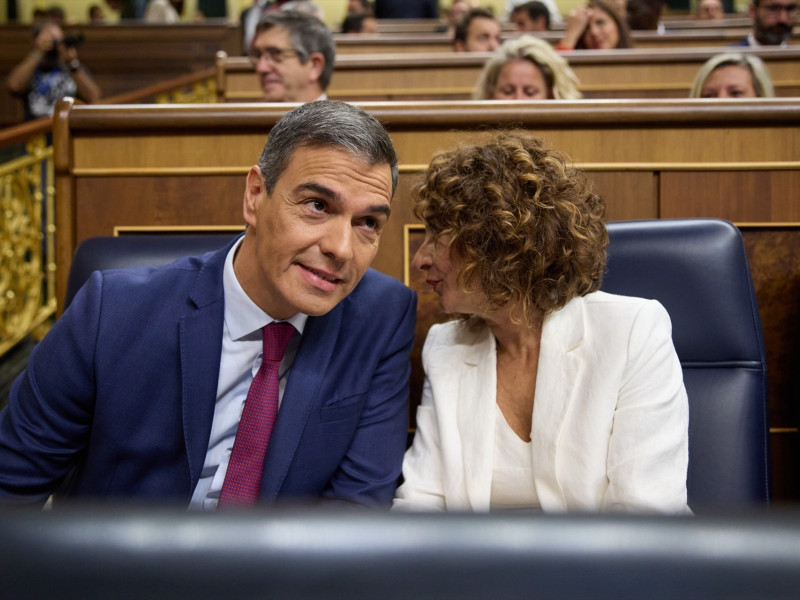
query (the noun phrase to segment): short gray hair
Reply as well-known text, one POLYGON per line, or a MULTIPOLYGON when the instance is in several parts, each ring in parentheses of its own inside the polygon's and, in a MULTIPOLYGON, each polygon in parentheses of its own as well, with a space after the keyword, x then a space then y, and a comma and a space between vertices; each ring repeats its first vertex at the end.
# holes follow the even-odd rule
POLYGON ((319 78, 319 84, 323 91, 329 86, 334 68, 335 56, 335 44, 331 31, 320 19, 309 13, 292 10, 282 10, 266 13, 257 24, 255 36, 274 27, 284 27, 289 33, 290 42, 293 48, 298 54, 299 59, 302 64, 306 63, 312 53, 319 52, 324 56, 325 64, 319 78))
POLYGON ((360 108, 340 101, 322 100, 304 104, 290 111, 273 126, 258 162, 268 195, 272 193, 278 181, 288 166, 295 151, 302 147, 331 147, 344 150, 370 166, 388 164, 391 170, 392 196, 398 184, 398 164, 396 152, 389 135, 377 119, 360 108))
POLYGON ((758 56, 737 52, 731 52, 717 54, 705 62, 696 75, 690 93, 690 98, 701 98, 702 90, 708 78, 717 69, 729 66, 738 66, 746 68, 750 73, 753 86, 757 97, 775 97, 774 87, 764 62, 758 56))

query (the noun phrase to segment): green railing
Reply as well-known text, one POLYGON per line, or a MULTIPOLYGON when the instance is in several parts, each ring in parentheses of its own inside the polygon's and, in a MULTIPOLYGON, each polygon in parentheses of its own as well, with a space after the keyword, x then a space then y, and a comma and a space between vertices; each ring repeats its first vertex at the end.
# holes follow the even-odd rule
MULTIPOLYGON (((55 215, 56 205, 52 146, 47 141, 52 129, 52 119, 45 118, 0 131, 0 358, 28 335, 40 340, 49 328, 57 309, 55 289, 56 264, 55 259, 55 215)), ((110 104, 154 102, 161 103, 216 103, 216 87, 213 68, 101 101, 110 104)))

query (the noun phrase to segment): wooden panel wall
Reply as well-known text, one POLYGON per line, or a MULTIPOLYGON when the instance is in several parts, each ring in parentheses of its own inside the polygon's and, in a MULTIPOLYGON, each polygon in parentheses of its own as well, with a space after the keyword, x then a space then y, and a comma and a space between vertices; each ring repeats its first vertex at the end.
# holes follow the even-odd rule
MULTIPOLYGON (((800 423, 795 393, 800 384, 795 365, 800 358, 796 295, 800 297, 800 274, 793 256, 800 256, 800 221, 796 198, 800 183, 800 106, 796 101, 761 99, 750 101, 635 100, 611 102, 425 102, 363 103, 388 129, 400 156, 401 181, 374 267, 407 282, 410 253, 409 227, 417 224, 411 212, 411 188, 436 151, 479 140, 488 129, 517 126, 540 136, 587 171, 607 203, 609 220, 704 216, 724 218, 743 225, 767 342, 775 486, 778 499, 798 500, 797 428, 800 423)), ((241 203, 245 174, 257 158, 271 127, 292 105, 244 104, 177 106, 75 106, 63 100, 55 120, 59 298, 62 294, 74 245, 88 237, 139 228, 174 230, 188 226, 199 230, 242 228, 241 203)), ((419 318, 423 325, 436 317, 435 301, 430 294, 421 294, 419 318)), ((418 391, 422 375, 416 362, 411 382, 418 391)), ((425 337, 420 330, 416 353, 425 337)))

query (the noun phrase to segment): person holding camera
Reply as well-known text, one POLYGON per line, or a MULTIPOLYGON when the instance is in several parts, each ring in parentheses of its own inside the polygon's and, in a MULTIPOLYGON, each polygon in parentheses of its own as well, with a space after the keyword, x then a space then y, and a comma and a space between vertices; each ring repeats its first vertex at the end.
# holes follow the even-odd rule
POLYGON ((78 58, 77 48, 83 38, 79 35, 65 36, 60 26, 52 22, 44 22, 34 26, 33 47, 23 60, 12 69, 7 78, 7 87, 12 94, 22 97, 25 105, 25 119, 29 120, 52 115, 56 101, 67 96, 76 97, 87 103, 97 102, 101 96, 100 88, 78 58))

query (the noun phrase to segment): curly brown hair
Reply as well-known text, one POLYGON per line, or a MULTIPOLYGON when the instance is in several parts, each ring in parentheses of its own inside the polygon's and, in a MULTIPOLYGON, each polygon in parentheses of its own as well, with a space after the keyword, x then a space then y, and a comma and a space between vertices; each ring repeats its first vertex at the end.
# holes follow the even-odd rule
POLYGON ((438 153, 433 158, 421 182, 415 186, 414 213, 437 239, 448 239, 451 252, 458 257, 459 280, 467 289, 478 289, 485 295, 487 308, 500 308, 510 303, 519 304, 524 322, 534 328, 537 314, 558 310, 574 297, 599 290, 605 265, 608 236, 603 219, 605 204, 583 172, 568 165, 563 155, 546 147, 542 140, 518 131, 492 133, 488 141, 438 153))

